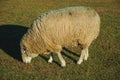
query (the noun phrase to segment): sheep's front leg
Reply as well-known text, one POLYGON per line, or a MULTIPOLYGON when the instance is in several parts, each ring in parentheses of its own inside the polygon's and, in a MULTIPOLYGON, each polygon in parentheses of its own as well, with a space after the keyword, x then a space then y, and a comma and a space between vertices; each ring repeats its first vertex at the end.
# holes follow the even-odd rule
POLYGON ((87 60, 88 56, 89 56, 88 53, 88 48, 84 48, 81 52, 81 55, 77 63, 78 64, 80 64, 84 61, 82 60, 87 60))
POLYGON ((52 63, 53 61, 53 56, 51 52, 50 57, 48 61, 48 63, 52 63))
POLYGON ((67 66, 66 65, 66 63, 62 56, 60 52, 57 52, 59 60, 60 60, 62 68, 63 67, 67 66))

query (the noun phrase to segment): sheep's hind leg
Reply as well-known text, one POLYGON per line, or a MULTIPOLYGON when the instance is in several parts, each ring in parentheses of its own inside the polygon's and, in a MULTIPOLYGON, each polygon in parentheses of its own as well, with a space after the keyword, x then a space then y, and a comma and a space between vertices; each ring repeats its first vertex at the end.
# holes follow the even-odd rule
POLYGON ((80 64, 84 61, 82 60, 87 60, 88 56, 88 48, 83 48, 82 52, 81 50, 81 55, 77 63, 78 64, 80 64))
POLYGON ((84 58, 84 60, 87 60, 89 56, 88 52, 88 48, 87 47, 86 52, 84 58))
POLYGON ((66 63, 62 56, 60 52, 57 52, 58 56, 59 60, 60 58, 61 66, 64 67, 66 66, 66 63))

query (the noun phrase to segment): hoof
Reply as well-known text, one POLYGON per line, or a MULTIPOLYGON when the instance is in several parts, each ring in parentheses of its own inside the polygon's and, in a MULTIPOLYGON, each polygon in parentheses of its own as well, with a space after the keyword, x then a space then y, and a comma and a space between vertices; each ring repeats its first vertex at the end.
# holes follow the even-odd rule
POLYGON ((48 63, 52 63, 52 60, 48 60, 48 63))
POLYGON ((78 61, 77 64, 79 65, 84 61, 78 61))
POLYGON ((49 58, 48 63, 52 63, 53 62, 53 58, 51 56, 50 59, 49 58))
POLYGON ((66 63, 65 62, 61 64, 61 67, 66 67, 66 63))
POLYGON ((61 65, 61 67, 66 67, 65 63, 64 65, 61 65))

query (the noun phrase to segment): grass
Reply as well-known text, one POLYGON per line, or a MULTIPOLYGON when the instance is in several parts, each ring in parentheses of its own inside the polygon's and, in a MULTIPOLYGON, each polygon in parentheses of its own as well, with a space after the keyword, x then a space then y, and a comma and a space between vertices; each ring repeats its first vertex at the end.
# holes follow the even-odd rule
POLYGON ((11 0, 0 0, 0 80, 120 80, 120 28, 120 9, 119 0, 67 0, 11 0), (21 57, 19 49, 19 43, 21 38, 34 19, 41 14, 45 12, 50 10, 57 9, 70 6, 82 6, 88 6, 93 8, 100 14, 101 20, 101 29, 99 37, 94 41, 90 47, 89 51, 90 55, 88 61, 84 61, 81 65, 77 65, 76 62, 78 60, 79 56, 78 52, 81 52, 77 49, 73 48, 71 50, 78 53, 70 53, 69 51, 63 50, 63 56, 67 62, 67 66, 65 68, 61 68, 60 66, 60 62, 57 57, 58 56, 54 55, 55 61, 51 64, 47 64, 48 55, 41 55, 33 60, 31 64, 25 64, 21 62, 21 57))

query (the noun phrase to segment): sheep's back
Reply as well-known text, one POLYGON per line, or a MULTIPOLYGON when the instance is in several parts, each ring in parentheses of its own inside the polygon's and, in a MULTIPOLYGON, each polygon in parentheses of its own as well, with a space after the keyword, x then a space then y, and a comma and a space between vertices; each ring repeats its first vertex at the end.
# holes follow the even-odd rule
POLYGON ((88 41, 93 40, 96 36, 97 38, 97 36, 99 32, 99 28, 100 20, 98 15, 93 9, 84 7, 80 8, 79 7, 75 8, 68 8, 61 10, 53 11, 49 13, 45 13, 47 14, 44 16, 43 15, 36 20, 38 23, 39 24, 43 26, 38 26, 43 33, 44 34, 48 37, 47 38, 56 44, 65 45, 69 44, 77 40, 80 40, 82 44, 83 43, 84 43, 88 41))

